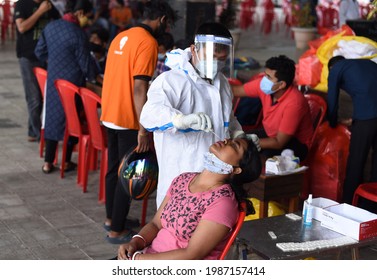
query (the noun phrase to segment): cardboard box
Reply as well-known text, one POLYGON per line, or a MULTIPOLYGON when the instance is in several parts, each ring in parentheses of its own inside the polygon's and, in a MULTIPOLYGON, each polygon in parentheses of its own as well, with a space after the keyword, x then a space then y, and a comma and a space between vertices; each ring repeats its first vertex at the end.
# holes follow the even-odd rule
POLYGON ((338 205, 330 206, 322 210, 321 225, 325 227, 358 240, 361 240, 371 238, 377 236, 377 215, 363 209, 347 204, 343 203, 338 205))
MULTIPOLYGON (((335 205, 338 205, 339 203, 330 199, 320 197, 318 198, 313 198, 312 201, 313 210, 312 215, 313 213, 313 219, 320 221, 321 221, 322 215, 322 210, 327 207, 335 205)), ((303 210, 303 212, 306 206, 306 201, 304 201, 303 210)))

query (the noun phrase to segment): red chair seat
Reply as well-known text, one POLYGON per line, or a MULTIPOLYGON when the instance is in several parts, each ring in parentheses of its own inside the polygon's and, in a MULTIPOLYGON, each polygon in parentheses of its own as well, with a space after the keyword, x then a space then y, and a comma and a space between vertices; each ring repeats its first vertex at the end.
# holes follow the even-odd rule
POLYGON ((366 199, 377 203, 377 183, 372 182, 370 183, 364 183, 359 185, 354 194, 353 198, 352 205, 357 206, 359 198, 360 197, 362 197, 366 199))

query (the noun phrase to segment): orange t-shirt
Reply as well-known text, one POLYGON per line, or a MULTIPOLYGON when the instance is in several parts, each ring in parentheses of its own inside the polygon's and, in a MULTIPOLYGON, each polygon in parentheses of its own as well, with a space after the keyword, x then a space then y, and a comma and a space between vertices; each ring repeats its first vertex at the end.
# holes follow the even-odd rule
POLYGON ((115 7, 111 9, 110 15, 112 19, 125 25, 130 23, 130 22, 132 18, 132 12, 130 8, 128 7, 115 7))
POLYGON ((102 109, 101 121, 109 122, 124 128, 139 130, 139 121, 136 114, 134 104, 134 76, 143 76, 152 77, 156 66, 158 49, 157 42, 150 32, 143 27, 133 27, 117 35, 112 41, 108 52, 103 84, 101 105, 102 109))

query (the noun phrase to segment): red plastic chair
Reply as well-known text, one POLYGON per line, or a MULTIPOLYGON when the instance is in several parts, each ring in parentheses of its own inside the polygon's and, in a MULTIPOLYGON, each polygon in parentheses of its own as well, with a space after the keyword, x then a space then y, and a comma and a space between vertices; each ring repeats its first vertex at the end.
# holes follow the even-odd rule
MULTIPOLYGON (((106 199, 105 194, 105 178, 107 171, 108 162, 107 141, 107 135, 104 129, 100 122, 99 117, 98 111, 101 107, 101 98, 95 93, 91 90, 84 87, 79 88, 80 95, 82 99, 86 117, 87 119, 91 143, 93 148, 101 152, 100 173, 100 179, 98 199, 99 203, 105 203, 106 199)), ((146 222, 147 207, 148 203, 148 198, 143 200, 141 226, 144 226, 146 222)), ((83 175, 84 177, 88 177, 88 168, 83 175)))
POLYGON ((308 102, 310 109, 311 117, 313 125, 313 134, 309 149, 311 148, 318 132, 319 127, 323 122, 324 121, 327 109, 327 103, 324 98, 318 95, 312 93, 308 93, 304 95, 308 102))
MULTIPOLYGON (((39 87, 41 92, 42 98, 43 101, 44 99, 46 82, 47 80, 47 70, 44 69, 40 67, 34 67, 33 69, 34 75, 35 75, 38 82, 39 87)), ((43 153, 45 141, 44 140, 44 129, 45 128, 41 127, 40 136, 40 142, 39 149, 40 157, 43 158, 43 153)), ((57 160, 57 157, 54 159, 57 160)))
POLYGON ((372 182, 368 183, 364 183, 359 185, 354 194, 352 204, 353 206, 357 206, 358 204, 359 197, 362 197, 366 199, 377 203, 377 183, 375 182, 372 182))
POLYGON ((65 134, 64 134, 62 158, 61 167, 61 178, 64 178, 64 165, 66 157, 67 145, 69 136, 78 137, 79 140, 78 145, 78 164, 77 183, 81 185, 83 189, 83 192, 86 192, 87 186, 87 179, 84 175, 89 167, 88 160, 92 158, 90 154, 92 149, 90 142, 90 138, 89 134, 81 123, 77 110, 76 105, 75 98, 76 94, 80 95, 79 91, 79 87, 68 81, 63 79, 57 79, 54 83, 57 90, 63 106, 66 119, 65 134))
POLYGON ((246 206, 245 202, 242 202, 240 206, 241 206, 241 211, 239 212, 239 216, 237 222, 233 228, 232 232, 230 235, 229 239, 228 239, 224 248, 218 259, 220 260, 224 260, 231 247, 235 240, 239 232, 242 227, 246 214, 246 206))
MULTIPOLYGON (((84 87, 80 87, 79 90, 82 99, 86 117, 88 125, 90 138, 92 147, 97 150, 101 152, 100 169, 100 179, 98 199, 100 203, 105 203, 105 178, 107 170, 108 163, 107 142, 107 135, 103 127, 100 122, 99 117, 99 111, 98 111, 101 107, 101 98, 95 93, 89 89, 84 87)), ((88 168, 83 176, 88 177, 88 168)))

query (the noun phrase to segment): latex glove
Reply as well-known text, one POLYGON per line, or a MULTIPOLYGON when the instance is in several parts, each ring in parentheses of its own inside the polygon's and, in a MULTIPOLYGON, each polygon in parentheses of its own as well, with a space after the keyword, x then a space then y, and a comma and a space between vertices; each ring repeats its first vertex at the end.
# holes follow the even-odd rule
POLYGON ((245 135, 244 131, 240 130, 235 130, 237 131, 233 131, 231 134, 231 138, 233 139, 240 138, 244 138, 245 136, 245 135))
POLYGON ((249 140, 252 140, 256 147, 259 153, 261 150, 260 141, 258 136, 255 134, 246 134, 246 138, 249 140))
POLYGON ((207 132, 212 131, 212 123, 209 116, 207 114, 203 113, 192 113, 194 114, 184 115, 180 114, 175 116, 173 119, 173 124, 175 128, 180 129, 186 129, 191 128, 195 130, 201 130, 207 132))

